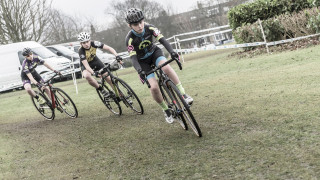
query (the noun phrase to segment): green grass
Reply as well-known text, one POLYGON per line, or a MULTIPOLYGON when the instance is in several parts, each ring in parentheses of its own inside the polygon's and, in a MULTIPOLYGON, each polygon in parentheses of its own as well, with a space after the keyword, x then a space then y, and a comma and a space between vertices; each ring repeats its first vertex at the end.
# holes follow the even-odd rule
POLYGON ((132 179, 317 179, 320 175, 320 145, 319 141, 320 131, 320 70, 319 53, 320 46, 270 55, 263 55, 247 59, 228 56, 236 50, 210 51, 185 55, 184 71, 178 71, 176 65, 172 65, 177 71, 187 93, 195 99, 192 110, 203 132, 203 138, 197 138, 191 130, 185 132, 177 123, 172 125, 166 123, 161 110, 151 98, 148 88, 140 83, 133 69, 119 70, 119 76, 127 82, 137 93, 145 108, 145 115, 136 115, 123 106, 124 114, 119 117, 111 114, 100 101, 94 89, 83 80, 78 80, 79 95, 75 91, 72 81, 54 84, 70 94, 79 109, 79 118, 71 119, 57 112, 55 121, 46 121, 36 112, 27 94, 23 91, 0 94, 0 179, 132 179))

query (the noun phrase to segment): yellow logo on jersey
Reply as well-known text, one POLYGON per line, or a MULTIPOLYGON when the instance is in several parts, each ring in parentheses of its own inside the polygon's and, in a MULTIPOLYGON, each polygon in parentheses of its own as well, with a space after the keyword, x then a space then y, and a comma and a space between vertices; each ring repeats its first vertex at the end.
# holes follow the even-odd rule
POLYGON ((96 55, 96 48, 92 47, 91 46, 89 50, 85 50, 86 56, 87 61, 89 62, 93 60, 96 55))
POLYGON ((139 46, 139 48, 140 50, 145 48, 149 46, 151 43, 149 40, 145 40, 141 42, 139 46))

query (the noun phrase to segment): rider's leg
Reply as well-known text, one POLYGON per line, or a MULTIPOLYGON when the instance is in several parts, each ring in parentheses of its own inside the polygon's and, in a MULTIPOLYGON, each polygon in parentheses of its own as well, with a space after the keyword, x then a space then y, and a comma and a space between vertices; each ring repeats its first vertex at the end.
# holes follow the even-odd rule
MULTIPOLYGON (((178 76, 171 66, 169 64, 165 66, 162 69, 169 77, 177 87, 182 95, 184 96, 184 98, 189 105, 191 105, 193 102, 193 98, 185 93, 185 89, 183 87, 181 82, 180 81, 178 76)), ((160 58, 160 56, 156 62, 156 64, 157 66, 162 64, 166 62, 166 59, 164 58, 160 58)))
POLYGON ((30 83, 25 83, 24 86, 25 89, 28 94, 32 97, 36 97, 36 93, 32 90, 31 85, 30 83))
POLYGON ((99 84, 98 83, 91 75, 87 70, 83 70, 83 75, 86 80, 87 80, 90 85, 97 89, 99 89, 99 84))
POLYGON ((159 104, 163 102, 164 101, 162 96, 161 93, 160 89, 158 85, 158 80, 157 82, 156 78, 152 77, 153 78, 148 78, 148 81, 151 87, 150 90, 152 96, 155 101, 159 104))
MULTIPOLYGON (((180 81, 178 76, 171 66, 169 64, 165 66, 162 69, 169 77, 178 88, 182 95, 186 94, 185 93, 185 91, 180 81)), ((166 59, 160 59, 162 60, 158 60, 157 63, 158 63, 157 66, 162 64, 166 62, 166 59)))

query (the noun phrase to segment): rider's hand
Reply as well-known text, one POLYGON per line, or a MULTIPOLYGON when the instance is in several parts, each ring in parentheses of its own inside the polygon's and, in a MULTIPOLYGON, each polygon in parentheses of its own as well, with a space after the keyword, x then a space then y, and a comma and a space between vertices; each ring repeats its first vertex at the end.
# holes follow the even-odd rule
POLYGON ((116 60, 119 62, 123 60, 122 57, 118 56, 116 56, 116 60))
POLYGON ((140 78, 143 82, 143 84, 145 80, 146 82, 146 75, 145 71, 139 70, 138 73, 140 77, 140 78))
POLYGON ((54 70, 55 73, 59 75, 62 75, 60 71, 56 70, 54 70))
POLYGON ((99 76, 99 72, 97 71, 95 71, 91 74, 94 76, 98 78, 99 76))
POLYGON ((178 53, 174 52, 173 52, 170 54, 172 59, 175 59, 180 61, 180 57, 178 53))

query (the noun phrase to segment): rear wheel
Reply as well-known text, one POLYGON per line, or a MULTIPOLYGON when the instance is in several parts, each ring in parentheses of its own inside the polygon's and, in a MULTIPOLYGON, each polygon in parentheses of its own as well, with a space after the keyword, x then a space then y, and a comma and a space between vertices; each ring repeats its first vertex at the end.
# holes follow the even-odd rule
POLYGON ((194 132, 198 137, 202 137, 202 133, 190 109, 188 104, 185 101, 183 97, 178 89, 174 83, 170 81, 168 81, 168 86, 171 90, 173 97, 175 100, 175 105, 178 109, 177 110, 178 114, 182 115, 191 127, 194 132))
POLYGON ((38 100, 38 99, 34 98, 36 97, 31 97, 31 99, 35 107, 42 116, 48 120, 53 120, 55 116, 54 111, 51 106, 51 104, 46 96, 42 95, 44 94, 37 93, 38 97, 43 99, 47 102, 44 104, 40 104, 38 100))
POLYGON ((74 103, 70 97, 62 90, 58 88, 54 88, 53 91, 54 93, 55 91, 55 96, 58 107, 59 105, 65 113, 72 118, 74 118, 78 117, 78 112, 76 107, 74 103))
POLYGON ((177 113, 179 109, 181 109, 180 107, 174 104, 175 100, 174 96, 172 95, 171 94, 168 89, 161 84, 159 84, 160 90, 164 100, 170 109, 171 108, 174 112, 174 114, 173 115, 176 120, 177 118, 177 120, 182 127, 183 129, 188 130, 188 125, 187 127, 186 121, 183 115, 177 113))
MULTIPOLYGON (((117 115, 121 115, 122 114, 122 110, 120 105, 114 94, 115 93, 111 93, 111 94, 113 94, 108 97, 104 97, 101 92, 102 91, 97 90, 97 92, 100 98, 106 107, 113 113, 117 115)), ((110 94, 109 88, 105 85, 103 85, 103 89, 109 92, 109 94, 110 94)))
POLYGON ((142 104, 139 99, 138 97, 128 84, 121 79, 117 78, 115 78, 115 82, 117 89, 118 87, 119 92, 118 92, 120 97, 125 105, 130 107, 131 109, 139 114, 143 114, 144 110, 142 104))

